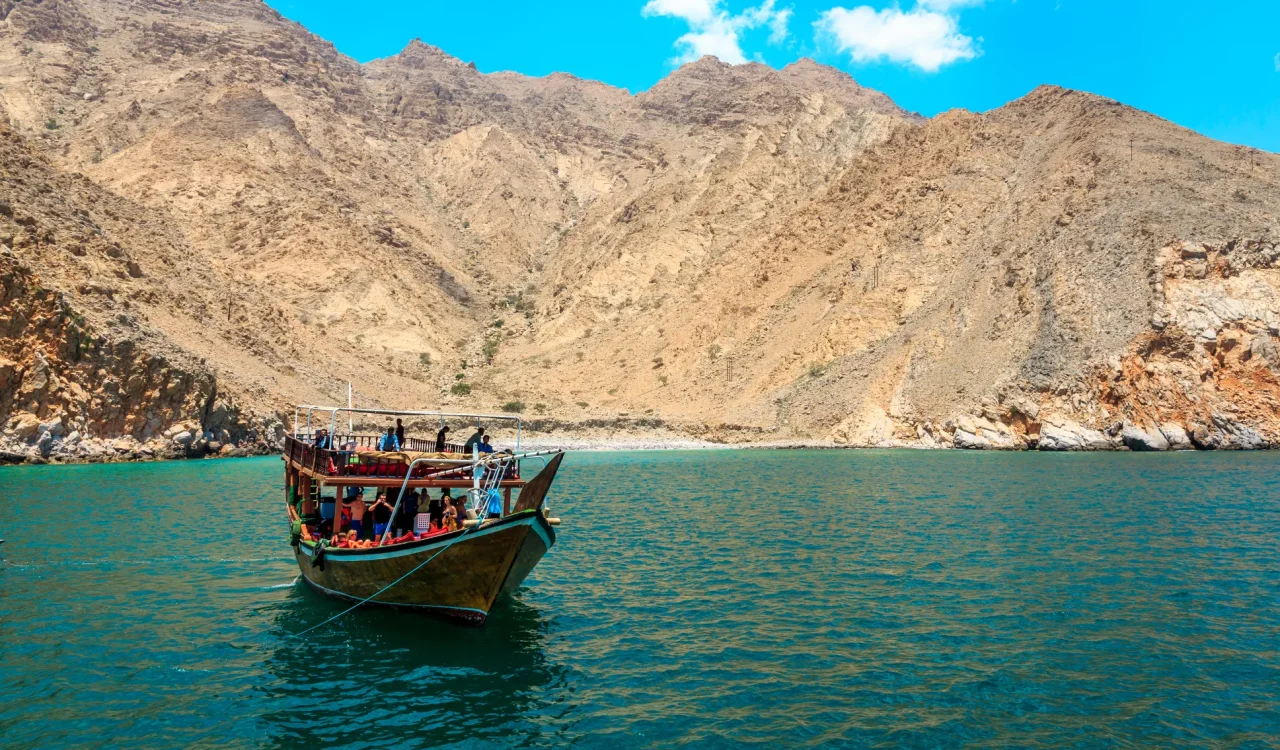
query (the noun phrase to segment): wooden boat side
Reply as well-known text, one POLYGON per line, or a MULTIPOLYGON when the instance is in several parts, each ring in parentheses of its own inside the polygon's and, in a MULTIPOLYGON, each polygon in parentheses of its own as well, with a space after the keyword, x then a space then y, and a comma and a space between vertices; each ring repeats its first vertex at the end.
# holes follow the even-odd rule
POLYGON ((316 545, 306 542, 295 547, 296 560, 307 583, 323 593, 357 601, 373 596, 390 583, 407 575, 404 580, 377 596, 369 603, 423 609, 475 622, 483 622, 498 595, 515 589, 556 540, 554 530, 538 512, 523 512, 490 523, 479 529, 452 533, 395 546, 354 550, 326 549, 321 565, 314 560, 316 545))

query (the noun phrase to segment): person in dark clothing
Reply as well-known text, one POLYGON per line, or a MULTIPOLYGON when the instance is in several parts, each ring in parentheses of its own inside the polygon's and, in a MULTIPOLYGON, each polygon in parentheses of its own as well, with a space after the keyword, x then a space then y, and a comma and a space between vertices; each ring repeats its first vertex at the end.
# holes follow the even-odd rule
POLYGON ((398 418, 396 420, 395 434, 399 449, 405 449, 405 432, 402 419, 398 418))
POLYGON ((413 531, 414 520, 419 511, 419 496, 417 490, 406 493, 400 504, 400 509, 393 524, 396 536, 413 531))
POLYGON ((437 528, 443 525, 444 511, 444 503, 442 499, 433 499, 428 502, 428 512, 432 526, 437 528))
POLYGON ((315 447, 325 449, 332 449, 332 439, 326 428, 320 428, 317 432, 314 441, 315 447))
POLYGON ((435 447, 435 452, 440 453, 444 452, 447 440, 447 433, 451 430, 446 424, 437 432, 435 447))
POLYGON ((380 492, 373 506, 369 509, 374 521, 374 530, 375 540, 380 540, 387 530, 392 514, 393 506, 387 503, 387 497, 380 492))
POLYGON ((481 444, 485 435, 485 429, 481 427, 470 437, 468 439, 464 445, 464 452, 469 454, 473 451, 473 446, 477 446, 481 444))

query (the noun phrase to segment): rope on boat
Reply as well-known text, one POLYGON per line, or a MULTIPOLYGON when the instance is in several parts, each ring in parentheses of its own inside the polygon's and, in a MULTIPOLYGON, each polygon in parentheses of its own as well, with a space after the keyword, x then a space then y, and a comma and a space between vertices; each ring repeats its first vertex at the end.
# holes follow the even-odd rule
POLYGON ((288 637, 292 639, 299 638, 315 630, 333 622, 372 600, 393 587, 426 565, 448 549, 472 530, 479 529, 482 524, 478 524, 474 527, 464 529, 462 533, 410 571, 370 596, 358 602, 346 610, 302 632, 288 637))

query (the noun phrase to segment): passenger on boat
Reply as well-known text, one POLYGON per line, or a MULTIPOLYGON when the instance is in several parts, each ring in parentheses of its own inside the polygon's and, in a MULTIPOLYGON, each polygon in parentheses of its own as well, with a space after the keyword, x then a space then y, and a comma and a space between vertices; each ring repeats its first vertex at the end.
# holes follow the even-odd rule
POLYGON ((428 490, 429 500, 427 506, 427 511, 429 523, 429 527, 441 527, 444 514, 444 498, 447 497, 447 489, 446 494, 442 494, 441 499, 430 498, 430 494, 428 490))
POLYGON ((400 450, 400 444, 397 438, 393 427, 388 427, 386 434, 381 437, 378 443, 378 451, 396 451, 400 450))
POLYGON ((474 433, 468 439, 464 445, 464 453, 471 454, 473 446, 477 446, 482 443, 485 433, 485 429, 481 427, 474 433))
POLYGON ((443 510, 442 517, 442 527, 449 531, 454 531, 459 528, 459 524, 457 512, 457 508, 450 502, 443 510))
POLYGON ((399 446, 401 447, 405 446, 405 433, 402 419, 396 418, 395 435, 399 446))
POLYGON ((343 524, 342 528, 347 528, 354 532, 357 537, 363 537, 363 520, 368 509, 363 499, 363 488, 352 488, 345 497, 341 510, 343 524))
POLYGON ((435 452, 440 453, 446 452, 445 450, 447 439, 447 434, 451 429, 445 424, 437 433, 435 447, 435 452))
POLYGON ((459 528, 463 527, 464 521, 468 520, 471 516, 466 506, 467 498, 466 494, 452 500, 455 509, 456 521, 459 528))
POLYGON ((490 443, 489 436, 485 435, 477 447, 480 454, 492 454, 494 450, 490 443))
POLYGON ((332 439, 326 428, 320 428, 317 432, 314 441, 315 447, 325 449, 332 449, 332 439))
POLYGON ((414 531, 414 522, 419 510, 419 493, 415 490, 407 493, 401 501, 400 510, 394 523, 395 535, 399 536, 414 531))
POLYGON ((373 516, 375 537, 381 538, 386 531, 392 516, 393 506, 388 503, 385 494, 380 490, 376 498, 374 505, 369 509, 373 516))

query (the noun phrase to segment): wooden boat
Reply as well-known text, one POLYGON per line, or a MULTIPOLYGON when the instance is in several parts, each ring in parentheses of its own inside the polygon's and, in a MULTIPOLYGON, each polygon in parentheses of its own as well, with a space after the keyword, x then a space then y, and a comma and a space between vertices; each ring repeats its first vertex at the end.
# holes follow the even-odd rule
POLYGON ((545 500, 563 458, 563 452, 518 453, 520 418, 508 415, 468 415, 305 406, 306 423, 296 417, 293 435, 287 436, 284 452, 287 512, 293 529, 292 548, 305 582, 320 593, 353 601, 418 610, 478 624, 483 623, 497 598, 515 591, 555 542, 557 519, 547 517, 545 500), (464 528, 391 538, 390 532, 352 547, 338 541, 344 533, 342 513, 335 504, 332 516, 333 534, 321 537, 314 528, 324 523, 324 499, 342 498, 347 488, 386 488, 403 494, 413 490, 458 489, 488 499, 500 491, 503 505, 501 516, 467 521, 464 528), (376 442, 383 436, 357 434, 351 426, 354 414, 367 421, 368 416, 427 419, 514 423, 518 443, 515 453, 482 455, 451 442, 438 452, 434 441, 408 439, 405 451, 376 451, 376 442), (350 433, 324 437, 313 423, 318 411, 334 429, 339 412, 346 412, 350 433), (521 474, 521 464, 536 460, 544 466, 527 482, 521 474))

